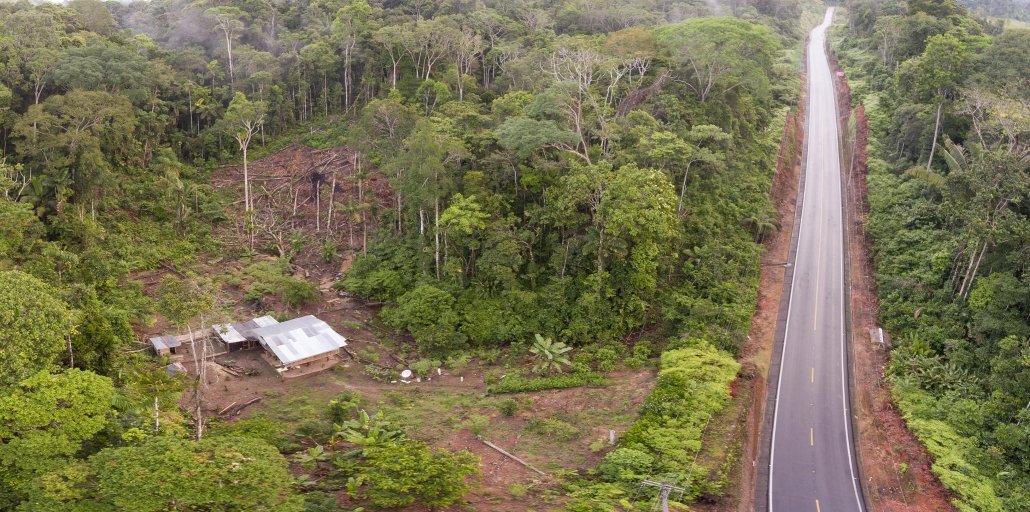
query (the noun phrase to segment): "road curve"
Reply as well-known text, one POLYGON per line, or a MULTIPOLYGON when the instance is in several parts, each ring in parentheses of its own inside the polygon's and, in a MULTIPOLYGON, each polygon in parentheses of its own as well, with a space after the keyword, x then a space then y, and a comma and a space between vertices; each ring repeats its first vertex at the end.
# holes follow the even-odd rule
POLYGON ((825 35, 833 15, 833 7, 827 10, 823 23, 812 31, 808 48, 808 111, 806 173, 796 252, 774 407, 769 463, 768 508, 769 512, 864 512, 857 469, 852 447, 844 311, 844 256, 838 128, 832 77, 825 50, 825 35))

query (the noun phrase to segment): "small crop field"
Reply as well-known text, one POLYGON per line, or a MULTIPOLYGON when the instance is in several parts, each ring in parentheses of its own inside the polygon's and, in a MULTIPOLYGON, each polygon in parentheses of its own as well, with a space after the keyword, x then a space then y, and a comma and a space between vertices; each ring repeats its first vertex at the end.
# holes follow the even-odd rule
MULTIPOLYGON (((609 430, 615 430, 617 436, 633 422, 642 403, 653 387, 653 370, 619 370, 608 375, 608 385, 499 395, 487 394, 483 375, 493 369, 472 362, 459 372, 444 368, 428 380, 406 384, 377 382, 364 373, 364 366, 351 360, 325 372, 298 379, 282 381, 261 393, 263 400, 246 411, 242 418, 263 417, 283 424, 285 431, 295 433, 289 441, 294 451, 313 446, 316 440, 332 435, 332 426, 327 416, 330 401, 343 391, 359 396, 363 407, 371 414, 381 410, 390 423, 404 429, 409 436, 449 450, 468 450, 479 458, 481 474, 467 500, 479 511, 541 510, 561 503, 558 475, 584 472, 596 466, 609 448, 609 430), (485 439, 533 467, 529 468, 483 443, 485 439)), ((246 376, 238 384, 246 383, 246 376)))

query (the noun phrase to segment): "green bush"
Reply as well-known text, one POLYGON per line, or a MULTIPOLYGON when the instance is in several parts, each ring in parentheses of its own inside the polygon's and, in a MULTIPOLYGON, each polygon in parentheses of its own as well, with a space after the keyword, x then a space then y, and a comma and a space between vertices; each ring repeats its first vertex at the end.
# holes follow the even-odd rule
POLYGON ((603 373, 608 373, 614 370, 618 362, 619 356, 615 349, 611 347, 603 347, 596 350, 594 354, 594 361, 596 364, 599 371, 603 373))
POLYGON ((952 502, 961 512, 1002 512, 1005 507, 996 492, 990 476, 982 474, 975 463, 979 448, 975 439, 961 436, 947 421, 926 418, 934 415, 947 416, 947 412, 938 409, 939 405, 933 397, 920 389, 916 384, 905 379, 894 379, 892 393, 905 418, 908 428, 912 430, 933 456, 932 472, 947 486, 959 496, 952 502))
MULTIPOLYGON (((740 366, 728 352, 717 349, 704 340, 691 340, 689 347, 667 351, 662 354, 660 370, 655 388, 644 404, 641 417, 627 431, 622 438, 619 448, 630 449, 634 452, 621 451, 604 470, 613 478, 639 470, 639 464, 619 462, 623 459, 641 461, 646 460, 637 454, 646 454, 654 459, 653 473, 669 475, 674 481, 704 482, 709 469, 697 467, 692 471, 700 478, 692 478, 690 472, 694 456, 700 449, 703 429, 709 418, 722 410, 730 401, 729 385, 736 377, 740 366)), ((700 487, 696 484, 691 487, 690 495, 697 495, 700 487)))
POLYGON ((396 304, 384 308, 381 314, 385 322, 392 327, 409 331, 425 354, 444 355, 458 351, 466 346, 465 336, 458 331, 459 317, 454 296, 448 292, 429 284, 422 284, 398 298, 396 304))
POLYGON ((599 374, 591 372, 581 372, 552 376, 528 378, 515 374, 509 375, 488 388, 490 393, 497 394, 529 392, 551 389, 561 389, 592 385, 603 386, 608 384, 607 379, 599 374))
POLYGON ((361 469, 360 480, 364 485, 358 493, 359 497, 378 507, 390 508, 407 506, 416 503, 436 509, 449 506, 458 501, 468 489, 466 479, 478 473, 478 459, 468 451, 454 453, 439 449, 432 449, 423 442, 407 439, 399 439, 368 447, 364 451, 365 462, 361 469))
POLYGON ((390 382, 394 377, 394 372, 386 368, 372 364, 367 364, 364 368, 364 373, 374 380, 381 382, 390 382))
POLYGON ((638 484, 640 480, 652 474, 654 469, 655 459, 651 454, 632 448, 620 447, 607 454, 597 469, 597 473, 602 479, 613 482, 624 482, 634 484, 638 484))
POLYGON ((208 429, 207 436, 243 437, 259 439, 280 448, 284 445, 287 431, 285 424, 260 416, 242 419, 231 423, 223 423, 217 424, 208 429))
POLYGON ((331 240, 327 239, 323 241, 321 248, 321 256, 324 262, 328 264, 334 262, 338 255, 338 250, 336 244, 331 240))
POLYGON ((358 393, 346 390, 339 393, 334 399, 329 401, 327 415, 331 423, 338 424, 356 417, 358 412, 364 406, 364 401, 358 393))
POLYGON ((498 404, 498 408, 502 415, 506 417, 513 417, 518 409, 518 403, 513 399, 507 399, 498 404))
POLYGON ((285 277, 280 284, 280 292, 284 301, 293 309, 297 309, 305 305, 313 303, 319 299, 319 294, 317 288, 311 283, 290 277, 285 277))
POLYGON ((433 359, 420 359, 410 364, 410 369, 420 377, 424 379, 430 376, 434 369, 440 368, 442 364, 439 360, 433 359))
POLYGON ((285 260, 278 260, 274 261, 262 261, 254 263, 243 269, 242 274, 250 283, 245 290, 244 299, 248 301, 260 303, 265 297, 278 295, 289 307, 295 309, 318 300, 319 294, 316 286, 304 280, 295 278, 288 274, 289 266, 285 260))

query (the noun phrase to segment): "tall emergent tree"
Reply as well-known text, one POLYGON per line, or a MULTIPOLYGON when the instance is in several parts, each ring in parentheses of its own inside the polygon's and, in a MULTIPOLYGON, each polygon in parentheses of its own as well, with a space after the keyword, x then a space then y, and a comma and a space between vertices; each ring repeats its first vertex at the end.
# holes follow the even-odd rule
POLYGON ((920 56, 903 63, 898 74, 899 85, 920 100, 932 100, 936 105, 935 123, 927 166, 928 171, 935 155, 941 122, 942 112, 946 102, 954 98, 966 76, 971 55, 968 45, 951 33, 931 36, 927 41, 926 48, 920 56))
POLYGON ((253 137, 260 130, 264 123, 268 105, 263 101, 250 101, 243 92, 236 92, 221 122, 222 130, 232 136, 237 142, 242 155, 244 179, 244 200, 245 212, 249 215, 253 208, 250 190, 248 162, 248 150, 253 137))
POLYGON ((227 58, 231 88, 235 91, 235 75, 233 53, 233 44, 239 32, 243 31, 244 25, 241 20, 243 13, 239 8, 230 6, 219 6, 207 9, 206 14, 214 19, 216 27, 223 32, 226 44, 227 58))

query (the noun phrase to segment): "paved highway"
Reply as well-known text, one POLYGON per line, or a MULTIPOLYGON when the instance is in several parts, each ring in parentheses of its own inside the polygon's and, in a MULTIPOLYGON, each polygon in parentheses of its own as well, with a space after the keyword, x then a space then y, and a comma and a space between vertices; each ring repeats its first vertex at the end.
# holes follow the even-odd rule
POLYGON ((824 47, 826 30, 834 12, 829 8, 821 25, 812 30, 808 51, 808 111, 806 172, 804 194, 784 340, 771 438, 768 505, 770 512, 864 512, 852 447, 844 327, 843 241, 838 133, 832 78, 824 47))

